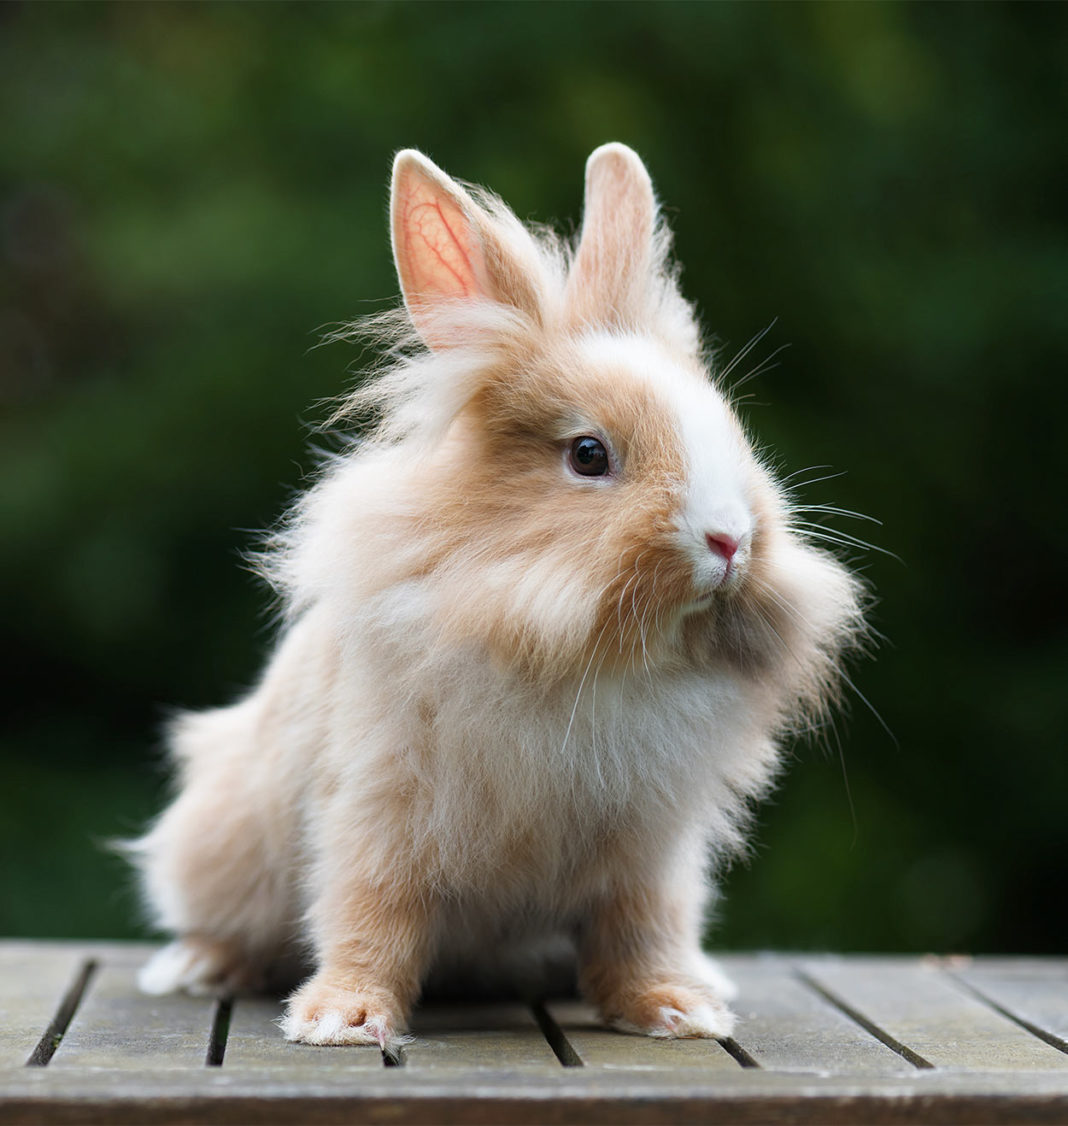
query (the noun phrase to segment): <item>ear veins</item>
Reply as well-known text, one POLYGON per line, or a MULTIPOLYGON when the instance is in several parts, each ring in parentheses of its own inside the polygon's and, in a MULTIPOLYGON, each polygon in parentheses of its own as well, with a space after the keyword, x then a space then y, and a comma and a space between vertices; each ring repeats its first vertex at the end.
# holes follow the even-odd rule
POLYGON ((476 276, 477 269, 469 249, 454 228, 440 203, 435 201, 406 201, 404 217, 404 229, 413 231, 421 238, 434 261, 455 280, 455 285, 434 284, 435 272, 426 257, 406 255, 413 276, 419 274, 417 263, 423 264, 423 277, 429 276, 430 285, 421 285, 423 279, 414 276, 414 297, 421 298, 424 291, 453 290, 455 296, 472 296, 472 289, 467 280, 476 276), (419 213, 429 209, 436 213, 437 219, 420 218, 419 213), (464 269, 458 269, 455 263, 456 254, 462 262, 464 269))

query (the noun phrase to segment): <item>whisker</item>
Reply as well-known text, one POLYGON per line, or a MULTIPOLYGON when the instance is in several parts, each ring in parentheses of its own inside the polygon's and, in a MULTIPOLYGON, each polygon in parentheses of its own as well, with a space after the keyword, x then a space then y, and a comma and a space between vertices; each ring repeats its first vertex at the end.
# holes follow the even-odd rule
POLYGON ((842 546, 849 546, 877 552, 902 563, 902 558, 895 553, 845 532, 808 521, 793 521, 795 528, 804 529, 804 535, 842 546))
POLYGON ((735 392, 747 383, 773 369, 779 365, 772 362, 780 353, 788 348, 789 344, 784 344, 771 353, 767 358, 746 374, 738 379, 730 388, 729 393, 730 400, 734 403, 738 402, 735 392))
POLYGON ((777 590, 765 581, 758 584, 760 591, 771 599, 781 609, 795 620, 800 626, 810 630, 812 626, 808 619, 799 611, 795 605, 788 600, 777 590))
MULTIPOLYGON (((601 642, 608 627, 611 619, 606 619, 600 630, 592 648, 590 657, 584 669, 576 694, 563 741, 560 748, 561 756, 566 749, 573 728, 583 689, 592 666, 600 651, 601 642)), ((608 591, 623 576, 624 572, 621 568, 608 582, 604 584, 597 596, 598 603, 608 591)), ((607 654, 603 654, 598 665, 598 669, 594 676, 594 686, 607 654)), ((622 562, 622 554, 619 561, 622 562)))
POLYGON ((748 343, 744 345, 717 377, 724 382, 743 359, 750 353, 771 330, 777 322, 778 318, 774 318, 771 322, 752 337, 748 343))
POLYGON ((623 611, 624 600, 628 590, 638 577, 638 573, 636 571, 626 582, 620 593, 617 604, 617 621, 619 633, 619 650, 621 657, 623 654, 623 646, 625 634, 623 611))
POLYGON ((841 768, 843 781, 853 832, 850 848, 856 847, 859 836, 859 827, 855 805, 848 776, 843 744, 836 722, 833 717, 828 722, 827 726, 834 739, 841 768))
POLYGON ((650 667, 648 658, 647 637, 648 617, 653 604, 650 598, 644 600, 642 613, 639 623, 639 628, 642 644, 642 657, 647 679, 651 685, 652 682, 652 671, 650 667))
POLYGON ((844 682, 866 707, 893 743, 896 750, 900 751, 900 743, 892 731, 874 706, 860 690, 844 670, 839 670, 839 674, 844 682))
POLYGON ((650 598, 656 609, 654 623, 658 636, 661 632, 662 628, 661 618, 662 606, 659 599, 656 596, 657 586, 660 569, 663 563, 662 559, 657 562, 653 573, 650 598))
POLYGON ((834 467, 826 463, 802 468, 784 476, 780 479, 784 485, 791 481, 794 478, 806 473, 831 469, 834 467))
POLYGON ((590 657, 585 668, 578 687, 563 741, 560 748, 561 757, 566 749, 575 720, 581 697, 582 691, 591 667, 597 655, 601 639, 608 626, 609 620, 606 620, 594 644, 590 657))
POLYGON ((824 513, 856 519, 873 523, 879 526, 884 526, 882 521, 870 515, 828 504, 814 504, 810 505, 800 505, 792 506, 792 511, 799 512, 809 512, 824 513))
MULTIPOLYGON (((827 481, 838 479, 847 475, 845 471, 840 471, 802 481, 798 481, 789 487, 793 490, 798 490, 806 488, 812 485, 827 481)), ((826 466, 820 467, 812 467, 812 470, 832 467, 826 466)), ((790 478, 788 477, 783 479, 784 485, 790 478)), ((798 476, 800 474, 791 474, 790 477, 798 476)), ((808 472, 811 470, 803 470, 799 472, 808 472)))

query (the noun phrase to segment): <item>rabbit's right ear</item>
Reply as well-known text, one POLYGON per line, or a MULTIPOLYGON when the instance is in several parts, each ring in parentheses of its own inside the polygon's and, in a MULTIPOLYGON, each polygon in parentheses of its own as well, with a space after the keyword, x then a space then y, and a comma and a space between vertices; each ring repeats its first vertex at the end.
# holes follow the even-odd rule
POLYGON ((415 327, 431 350, 445 349, 462 341, 449 328, 448 317, 440 315, 452 302, 487 301, 511 307, 539 320, 535 250, 517 220, 490 214, 462 187, 416 150, 401 150, 394 160, 391 202, 391 232, 394 258, 404 299, 415 327))

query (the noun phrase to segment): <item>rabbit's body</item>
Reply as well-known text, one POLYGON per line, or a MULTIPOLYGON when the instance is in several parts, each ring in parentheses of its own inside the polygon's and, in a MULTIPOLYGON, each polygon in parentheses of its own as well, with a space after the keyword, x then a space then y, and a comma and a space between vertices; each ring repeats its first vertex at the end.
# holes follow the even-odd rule
POLYGON ((722 983, 699 949, 709 860, 739 847, 747 807, 774 774, 777 736, 827 705, 840 652, 860 628, 856 583, 837 562, 790 531, 788 507, 701 365, 693 319, 666 271, 648 177, 630 150, 608 145, 591 158, 584 234, 574 261, 532 239, 499 205, 475 200, 417 154, 400 155, 394 182, 394 247, 409 309, 430 354, 403 359, 364 396, 382 415, 377 436, 336 461, 301 502, 266 565, 288 608, 288 622, 262 683, 238 705, 181 720, 173 738, 181 788, 175 802, 138 846, 147 893, 161 925, 181 936, 145 970, 147 989, 242 983, 300 943, 310 946, 318 972, 290 1001, 285 1034, 314 1043, 391 1043, 428 974, 463 961, 508 961, 532 938, 574 943, 582 988, 610 1021, 657 1035, 727 1035, 722 983))

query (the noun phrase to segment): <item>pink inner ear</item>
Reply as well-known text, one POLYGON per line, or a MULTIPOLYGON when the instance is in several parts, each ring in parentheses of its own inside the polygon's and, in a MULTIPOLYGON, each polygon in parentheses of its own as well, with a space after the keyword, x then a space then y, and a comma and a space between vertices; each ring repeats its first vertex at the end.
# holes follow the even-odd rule
POLYGON ((396 216, 397 244, 397 265, 405 295, 409 302, 485 295, 486 287, 480 275, 481 250, 468 218, 460 206, 439 187, 413 175, 399 185, 396 216))

